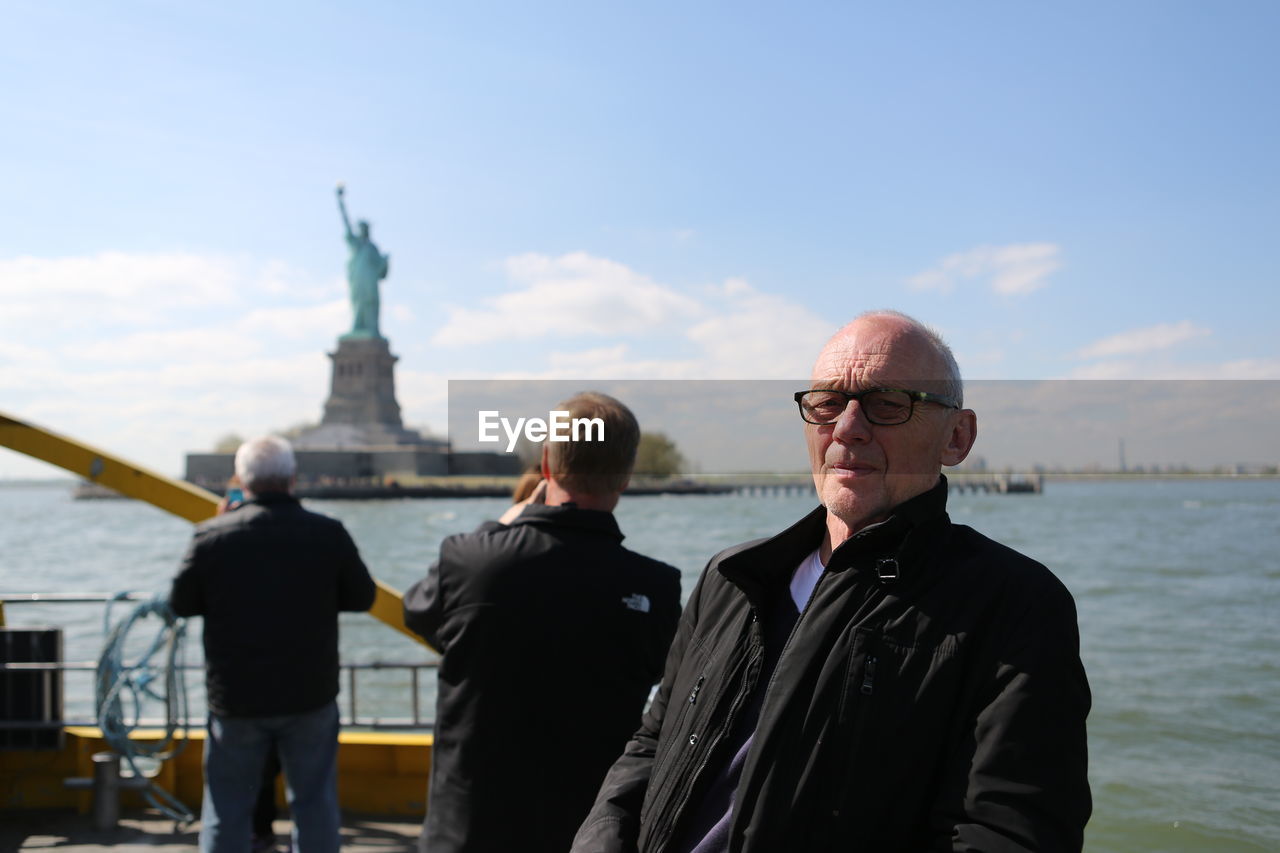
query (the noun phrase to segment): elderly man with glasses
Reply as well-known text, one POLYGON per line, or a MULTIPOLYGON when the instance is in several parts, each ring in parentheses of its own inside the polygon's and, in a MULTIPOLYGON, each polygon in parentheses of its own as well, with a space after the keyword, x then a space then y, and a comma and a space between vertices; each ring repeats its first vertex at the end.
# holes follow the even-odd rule
POLYGON ((828 342, 817 359, 809 388, 796 393, 820 507, 778 536, 728 549, 712 559, 687 605, 658 692, 638 731, 611 770, 572 848, 579 853, 856 850, 879 851, 1079 851, 1090 810, 1085 721, 1090 705, 1072 596, 1044 566, 948 519, 942 467, 961 463, 975 442, 976 415, 964 407, 958 367, 938 335, 905 315, 878 311, 855 319, 828 342))

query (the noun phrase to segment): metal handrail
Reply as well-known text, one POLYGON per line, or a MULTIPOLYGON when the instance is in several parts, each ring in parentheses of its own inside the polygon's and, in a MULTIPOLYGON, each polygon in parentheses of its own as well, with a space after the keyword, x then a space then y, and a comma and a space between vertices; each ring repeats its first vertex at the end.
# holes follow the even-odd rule
POLYGON ((139 601, 148 600, 154 597, 145 593, 133 592, 120 593, 116 594, 90 592, 88 593, 6 593, 0 594, 0 604, 45 603, 109 603, 115 601, 139 601))
MULTIPOLYGON (((419 662, 405 661, 376 661, 339 664, 340 671, 346 674, 346 713, 341 725, 375 729, 432 729, 435 720, 424 720, 421 713, 420 686, 420 672, 425 669, 437 669, 440 663, 437 659, 419 662), (410 693, 412 714, 409 718, 360 717, 358 703, 359 690, 356 673, 371 670, 408 670, 410 677, 410 693)), ((90 592, 86 593, 0 593, 0 604, 103 604, 118 601, 147 601, 154 596, 143 593, 114 594, 90 592)), ((0 663, 0 672, 95 672, 98 665, 96 661, 62 661, 58 662, 20 662, 0 663)), ((59 728, 70 726, 97 726, 96 719, 66 719, 55 721, 0 721, 0 730, 12 729, 59 728)), ((201 728, 206 724, 203 719, 189 718, 180 722, 185 728, 201 728)), ((182 666, 183 671, 205 669, 203 663, 187 663, 182 666)), ((140 725, 162 725, 164 720, 138 720, 140 725)))
MULTIPOLYGON (((430 729, 434 727, 434 720, 423 720, 421 713, 421 702, 419 692, 421 670, 438 668, 438 661, 416 662, 386 661, 374 661, 362 663, 339 663, 340 670, 346 673, 346 714, 341 721, 344 726, 378 729, 395 728, 430 729), (358 682, 355 675, 359 671, 405 669, 410 673, 410 692, 412 717, 360 717, 358 705, 358 682)), ((72 662, 30 662, 0 663, 0 672, 95 672, 97 664, 91 661, 72 662)), ((57 721, 0 721, 0 729, 59 728, 70 726, 97 726, 96 719, 65 719, 57 721)), ((204 727, 204 719, 188 718, 180 723, 187 728, 204 727)), ((145 718, 139 721, 140 726, 163 725, 163 720, 145 718)), ((204 670, 202 664, 184 664, 182 670, 204 670)))

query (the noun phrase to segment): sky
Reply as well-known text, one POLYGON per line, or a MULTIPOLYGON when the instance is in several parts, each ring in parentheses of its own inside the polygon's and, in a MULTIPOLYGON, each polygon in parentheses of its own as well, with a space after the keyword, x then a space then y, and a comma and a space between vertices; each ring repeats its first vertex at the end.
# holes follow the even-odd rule
MULTIPOLYGON (((397 356, 397 392, 407 424, 444 433, 449 380, 510 378, 603 380, 804 379, 825 337, 860 311, 887 307, 911 313, 946 335, 967 378, 986 380, 1280 379, 1276 234, 1280 219, 1280 106, 1273 94, 1280 75, 1280 5, 1271 2, 975 3, 460 3, 22 2, 7 3, 0 69, 0 162, 6 164, 0 214, 0 410, 172 474, 182 473, 184 452, 207 449, 228 432, 245 436, 320 419, 336 337, 350 328, 343 233, 333 190, 343 180, 351 217, 367 219, 391 269, 382 286, 382 329, 397 356)), ((55 469, 0 449, 0 478, 58 475, 55 469)), ((980 439, 975 451, 998 464, 1002 449, 980 439)), ((1111 438, 1098 439, 1100 461, 1116 456, 1111 438)))

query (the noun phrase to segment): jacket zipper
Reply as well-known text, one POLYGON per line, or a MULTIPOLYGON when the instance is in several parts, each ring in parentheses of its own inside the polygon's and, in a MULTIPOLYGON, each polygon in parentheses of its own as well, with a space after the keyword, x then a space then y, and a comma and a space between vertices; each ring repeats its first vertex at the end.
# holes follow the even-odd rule
MULTIPOLYGON (((871 710, 870 704, 874 689, 875 678, 878 661, 874 642, 867 653, 859 693, 866 698, 856 703, 855 715, 850 725, 850 735, 842 751, 851 754, 856 745, 861 742, 871 710)), ((834 825, 840 820, 842 807, 849 800, 852 781, 851 777, 846 777, 836 792, 828 808, 828 818, 832 830, 819 829, 820 837, 824 837, 825 833, 834 830, 834 825)))
MULTIPOLYGON (((697 781, 704 771, 719 744, 728 733, 732 732, 738 713, 753 689, 757 689, 758 669, 753 677, 752 668, 758 666, 764 655, 762 638, 756 650, 756 657, 748 662, 748 671, 738 695, 730 709, 722 727, 714 733, 713 740, 706 746, 702 760, 685 786, 686 796, 666 813, 666 824, 662 829, 662 837, 654 849, 660 853, 669 841, 676 817, 686 805, 691 792, 696 789, 697 781)), ((804 607, 800 612, 792 629, 785 641, 768 684, 764 686, 766 696, 778 677, 778 673, 791 641, 812 604, 816 600, 819 588, 830 573, 823 569, 804 607)), ((754 606, 751 610, 751 625, 758 625, 758 611, 754 606)), ((764 710, 762 697, 761 715, 764 710)))
MULTIPOLYGON (((653 850, 661 852, 670 841, 676 817, 684 809, 697 785, 699 779, 726 733, 731 732, 738 713, 758 677, 758 665, 763 653, 762 645, 757 647, 745 661, 746 672, 737 694, 734 698, 722 726, 713 733, 712 740, 703 747, 703 757, 691 775, 681 774, 682 778, 687 779, 687 784, 682 784, 685 794, 679 801, 667 804, 660 829, 656 826, 650 837, 654 841, 653 850)), ((701 675, 690 696, 689 705, 694 703, 705 677, 701 675)), ((750 624, 754 626, 758 621, 757 611, 752 607, 750 624)), ((716 711, 713 703, 711 715, 716 711)), ((696 738, 699 734, 695 732, 691 735, 696 738)), ((695 745, 696 740, 689 745, 695 745)))
MULTIPOLYGON (((680 709, 674 721, 674 728, 679 729, 687 715, 693 713, 693 707, 696 703, 697 697, 707 679, 705 673, 699 675, 694 686, 691 690, 686 702, 672 705, 671 707, 680 709)), ((672 763, 679 764, 679 751, 677 745, 672 745, 663 757, 663 761, 655 765, 651 774, 651 778, 658 778, 672 763)))
POLYGON ((860 691, 862 695, 868 696, 872 695, 874 686, 874 681, 877 659, 874 655, 869 655, 867 659, 860 691))

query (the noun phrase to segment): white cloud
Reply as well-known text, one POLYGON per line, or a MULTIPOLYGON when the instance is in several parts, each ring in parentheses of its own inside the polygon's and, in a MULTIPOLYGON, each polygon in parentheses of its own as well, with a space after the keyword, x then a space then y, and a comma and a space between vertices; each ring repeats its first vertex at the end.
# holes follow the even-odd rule
MULTIPOLYGON (((248 435, 287 427, 302 420, 318 420, 328 381, 328 361, 321 352, 243 358, 228 352, 209 358, 105 369, 67 364, 21 371, 20 391, 28 399, 16 414, 33 422, 170 475, 181 475, 184 453, 211 447, 216 438, 229 432, 248 435)), ((12 399, 8 374, 0 371, 0 388, 12 399)), ((5 464, 5 469, 30 470, 30 466, 5 464)))
POLYGON ((292 297, 303 301, 317 302, 345 292, 346 286, 345 276, 336 276, 324 281, 315 281, 303 272, 282 261, 276 260, 268 260, 253 274, 257 281, 257 288, 272 295, 292 297))
POLYGON ((1149 376, 1144 376, 1142 368, 1132 361, 1105 361, 1072 370, 1068 378, 1077 379, 1102 380, 1154 378, 1149 376))
POLYGON ((1000 246, 981 246, 945 257, 934 266, 906 280, 912 290, 951 292, 959 282, 976 280, 984 282, 995 292, 1008 295, 1029 293, 1045 286, 1050 275, 1061 267, 1061 248, 1053 243, 1031 243, 1000 246))
POLYGON ((258 336, 265 336, 290 340, 321 339, 327 341, 350 326, 349 301, 345 298, 312 305, 256 309, 249 312, 235 324, 237 329, 258 336))
POLYGON ((48 363, 50 359, 49 353, 42 348, 11 340, 0 339, 0 366, 5 367, 5 371, 0 374, 0 378, 21 368, 36 364, 48 363))
MULTIPOLYGON (((81 258, 0 258, 0 406, 51 429, 89 442, 166 473, 180 473, 183 452, 203 447, 225 431, 256 432, 319 416, 330 372, 324 349, 349 321, 345 298, 334 299, 341 282, 312 280, 280 262, 179 253, 133 254, 106 252, 81 258)), ((32 467, 6 462, 5 469, 32 467)))
POLYGON ((1102 361, 1079 367, 1071 372, 1069 378, 1099 380, 1280 380, 1280 359, 1240 359, 1213 363, 1197 363, 1193 365, 1183 365, 1167 363, 1147 363, 1130 360, 1116 360, 1102 361))
POLYGON ((526 374, 523 378, 558 379, 682 379, 698 377, 698 363, 689 359, 648 359, 636 357, 628 345, 624 343, 613 346, 570 352, 551 352, 548 357, 548 369, 526 374))
POLYGON ((818 316, 806 308, 783 297, 758 291, 741 279, 729 279, 722 288, 724 307, 688 330, 688 337, 703 349, 701 375, 706 378, 806 378, 819 349, 836 330, 836 325, 818 316))
POLYGON ((231 259, 182 253, 138 254, 106 252, 94 256, 59 258, 20 257, 0 260, 0 300, 4 305, 4 325, 38 322, 50 328, 72 328, 113 323, 139 326, 154 321, 173 308, 206 307, 234 303, 238 296, 236 282, 243 274, 240 263, 231 259))
POLYGON ((616 262, 579 252, 556 257, 531 253, 509 259, 504 266, 510 277, 526 287, 489 300, 485 309, 454 308, 449 322, 432 340, 439 345, 487 344, 550 336, 568 340, 594 336, 635 337, 655 332, 684 338, 694 350, 678 358, 646 358, 622 341, 603 347, 555 351, 545 361, 501 374, 508 378, 758 378, 807 376, 814 355, 836 326, 785 297, 760 292, 738 277, 704 289, 697 300, 616 262))
POLYGON ((629 348, 627 344, 621 343, 614 346, 597 348, 576 352, 554 352, 549 354, 548 360, 553 370, 572 372, 586 370, 598 371, 601 365, 617 366, 624 365, 629 361, 629 348))
POLYGON ((758 291, 742 278, 730 278, 720 285, 704 288, 705 297, 690 314, 701 319, 671 326, 692 346, 688 354, 677 358, 647 357, 636 354, 636 347, 626 342, 581 350, 562 350, 549 353, 544 364, 532 364, 522 369, 502 371, 501 378, 538 379, 730 379, 807 378, 815 355, 836 326, 787 298, 758 291))
POLYGON ((1207 366, 1211 374, 1203 378, 1227 379, 1268 380, 1280 379, 1280 359, 1240 359, 1207 366))
POLYGON ((62 351, 65 356, 102 363, 149 363, 178 354, 182 360, 197 359, 212 359, 233 354, 237 356, 254 355, 262 350, 261 343, 249 335, 225 329, 197 328, 168 331, 149 331, 67 345, 62 351))
MULTIPOLYGON (((9 388, 20 390, 44 390, 52 392, 33 407, 66 405, 74 408, 87 401, 102 401, 124 408, 144 400, 150 405, 179 407, 193 395, 224 394, 228 400, 241 396, 291 394, 306 387, 307 400, 315 401, 317 392, 309 386, 321 388, 328 382, 327 361, 321 352, 244 357, 223 350, 194 360, 162 359, 148 365, 102 368, 96 365, 61 362, 56 365, 13 372, 22 378, 9 388)), ((213 409, 205 414, 218 414, 213 409)))
POLYGON ((302 273, 281 262, 189 253, 126 253, 113 251, 86 256, 60 258, 20 257, 0 260, 0 332, 11 336, 30 333, 35 327, 44 332, 100 335, 106 328, 171 328, 192 323, 192 318, 207 319, 212 312, 268 302, 292 301, 305 303, 309 308, 321 298, 331 298, 342 290, 338 280, 309 282, 302 273))
POLYGON ((631 335, 647 332, 699 314, 699 303, 616 262, 578 252, 555 257, 531 253, 509 259, 505 265, 509 275, 521 288, 487 300, 485 308, 452 307, 447 324, 435 334, 431 342, 443 346, 473 345, 548 337, 631 335))
POLYGON ((410 325, 416 320, 416 316, 411 306, 401 303, 396 303, 388 306, 387 313, 389 317, 393 319, 398 323, 405 325, 410 325))
POLYGON ((1081 349, 1078 354, 1079 358, 1086 359, 1101 358, 1122 355, 1132 355, 1166 349, 1190 340, 1211 334, 1210 330, 1196 325, 1189 320, 1172 324, 1162 324, 1127 331, 1101 339, 1081 349))

